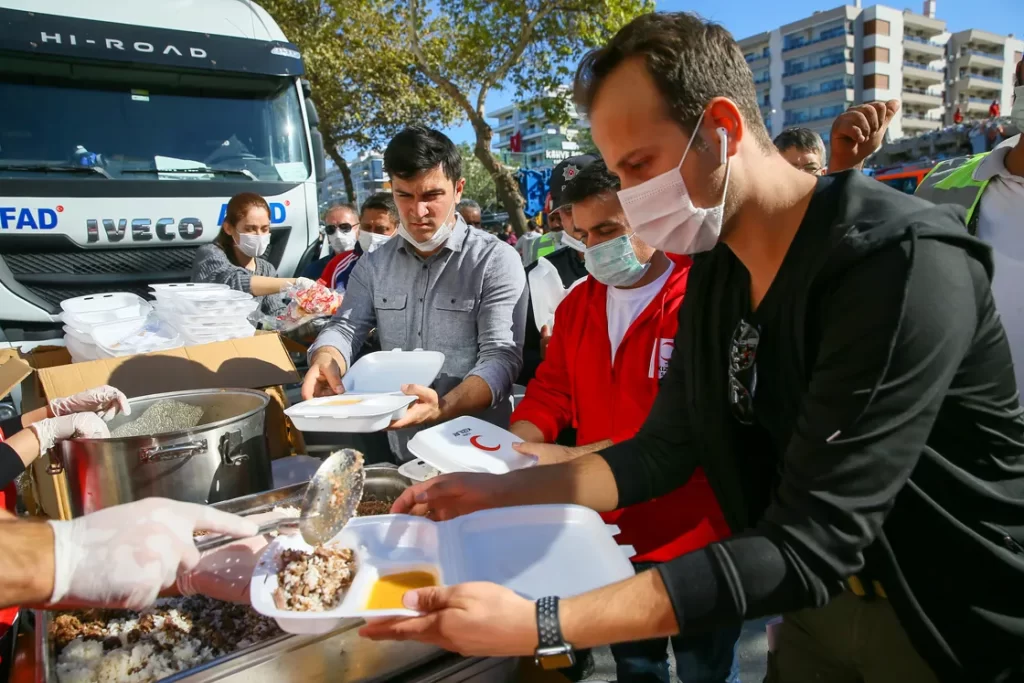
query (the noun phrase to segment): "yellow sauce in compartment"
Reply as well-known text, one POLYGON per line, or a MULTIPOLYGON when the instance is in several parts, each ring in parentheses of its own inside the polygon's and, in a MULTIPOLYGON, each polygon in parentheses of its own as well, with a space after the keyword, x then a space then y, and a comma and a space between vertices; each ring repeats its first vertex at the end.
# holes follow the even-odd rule
POLYGON ((345 398, 325 402, 320 404, 320 406, 348 406, 357 404, 362 402, 364 399, 354 398, 343 399, 345 398))
POLYGON ((369 610, 402 609, 404 606, 402 600, 405 593, 410 590, 438 585, 438 581, 434 574, 424 571, 412 571, 383 576, 379 578, 373 586, 366 607, 369 610))

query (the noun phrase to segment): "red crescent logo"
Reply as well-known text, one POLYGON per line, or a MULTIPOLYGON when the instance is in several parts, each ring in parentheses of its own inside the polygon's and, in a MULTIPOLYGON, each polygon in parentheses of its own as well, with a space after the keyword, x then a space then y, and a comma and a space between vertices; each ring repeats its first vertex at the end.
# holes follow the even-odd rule
POLYGON ((470 438, 470 443, 475 447, 481 450, 489 452, 494 452, 500 450, 500 445, 492 447, 482 445, 477 441, 480 437, 478 434, 470 438))

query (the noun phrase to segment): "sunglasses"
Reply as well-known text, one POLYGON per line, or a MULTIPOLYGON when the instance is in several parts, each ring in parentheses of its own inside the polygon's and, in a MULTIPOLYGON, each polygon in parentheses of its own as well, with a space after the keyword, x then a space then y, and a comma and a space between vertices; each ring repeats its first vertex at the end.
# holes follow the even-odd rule
POLYGON ((325 234, 329 236, 338 231, 344 234, 350 233, 354 226, 347 223, 342 223, 340 224, 328 224, 324 226, 323 230, 325 234))
POLYGON ((735 418, 744 425, 752 425, 754 420, 754 409, 753 400, 757 384, 756 353, 760 338, 759 328, 741 320, 734 331, 730 345, 728 374, 729 378, 729 394, 730 406, 735 418))

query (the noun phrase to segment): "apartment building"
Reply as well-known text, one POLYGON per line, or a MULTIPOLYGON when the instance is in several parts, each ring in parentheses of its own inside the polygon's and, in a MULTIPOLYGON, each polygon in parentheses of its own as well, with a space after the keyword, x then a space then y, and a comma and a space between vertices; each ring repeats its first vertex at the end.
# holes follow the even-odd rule
POLYGON ((951 34, 948 45, 948 101, 947 122, 952 121, 953 114, 958 106, 965 120, 976 120, 988 117, 989 108, 993 101, 1000 102, 1003 115, 1008 114, 1013 91, 1014 68, 1024 55, 1024 41, 1011 35, 1003 36, 975 29, 971 29, 951 34))
POLYGON ((835 8, 739 41, 753 76, 763 119, 773 137, 792 125, 817 130, 827 142, 835 117, 856 103, 901 99, 903 106, 889 127, 889 139, 936 130, 951 123, 958 103, 965 119, 986 117, 992 100, 1009 103, 1012 92, 1013 68, 1024 49, 1024 42, 1011 36, 1000 36, 973 29, 950 35, 945 21, 936 17, 936 0, 925 0, 922 14, 878 5, 862 9, 859 4, 835 8))
POLYGON ((390 179, 383 169, 383 155, 378 152, 368 152, 361 155, 349 163, 353 185, 355 191, 357 208, 361 206, 371 195, 384 190, 391 191, 390 179))
POLYGON ((492 146, 507 164, 529 169, 539 169, 552 168, 561 161, 578 153, 579 146, 575 139, 580 129, 588 127, 587 122, 578 114, 566 90, 566 108, 573 122, 568 126, 554 124, 547 120, 543 111, 539 106, 529 107, 511 105, 488 113, 486 117, 497 120, 493 125, 494 135, 492 146), (513 137, 519 135, 519 152, 513 150, 513 137))

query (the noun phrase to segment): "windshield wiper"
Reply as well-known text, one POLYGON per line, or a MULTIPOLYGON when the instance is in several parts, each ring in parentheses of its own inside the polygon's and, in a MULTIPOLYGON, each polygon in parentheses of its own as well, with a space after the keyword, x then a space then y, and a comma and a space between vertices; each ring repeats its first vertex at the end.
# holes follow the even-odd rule
POLYGON ((237 175, 241 175, 255 181, 259 180, 253 173, 245 169, 225 169, 203 168, 163 169, 151 168, 153 169, 126 169, 121 171, 121 174, 210 174, 237 175))
POLYGON ((10 165, 0 165, 0 171, 35 172, 43 173, 50 172, 82 173, 97 174, 109 179, 113 177, 105 170, 100 167, 92 166, 81 166, 61 164, 12 164, 10 165))

